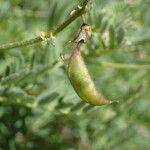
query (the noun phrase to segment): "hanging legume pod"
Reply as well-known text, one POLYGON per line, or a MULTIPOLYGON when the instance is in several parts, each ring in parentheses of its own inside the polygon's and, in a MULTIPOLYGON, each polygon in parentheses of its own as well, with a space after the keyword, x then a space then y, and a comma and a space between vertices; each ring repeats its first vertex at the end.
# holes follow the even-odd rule
POLYGON ((70 58, 68 66, 68 75, 71 83, 74 89, 80 98, 86 102, 93 105, 103 105, 112 103, 112 102, 107 100, 100 92, 98 92, 92 79, 88 71, 83 59, 81 55, 80 48, 80 43, 78 43, 77 46, 73 52, 70 58))

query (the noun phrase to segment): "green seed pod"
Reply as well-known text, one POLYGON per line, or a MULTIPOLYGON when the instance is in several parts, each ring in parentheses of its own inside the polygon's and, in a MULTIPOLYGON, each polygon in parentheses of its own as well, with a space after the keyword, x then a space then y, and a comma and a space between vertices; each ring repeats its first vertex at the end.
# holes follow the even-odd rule
POLYGON ((80 43, 78 43, 77 46, 73 52, 70 58, 68 66, 68 75, 71 83, 74 89, 80 98, 84 101, 90 104, 95 105, 103 105, 112 103, 112 102, 107 100, 100 92, 98 92, 92 79, 88 71, 83 59, 81 55, 80 48, 80 43))

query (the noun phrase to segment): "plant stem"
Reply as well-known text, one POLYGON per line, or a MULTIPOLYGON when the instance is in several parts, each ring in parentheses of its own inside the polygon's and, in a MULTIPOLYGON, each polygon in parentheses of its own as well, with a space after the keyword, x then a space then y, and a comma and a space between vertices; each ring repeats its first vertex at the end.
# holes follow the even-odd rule
POLYGON ((135 64, 125 64, 117 63, 107 62, 103 62, 102 61, 101 66, 108 67, 116 68, 121 69, 150 69, 150 65, 148 64, 143 65, 135 64))
POLYGON ((40 36, 38 36, 34 38, 29 40, 24 40, 15 42, 2 45, 0 45, 0 51, 8 49, 10 49, 18 47, 26 46, 31 45, 35 43, 39 42, 43 40, 40 36))
POLYGON ((54 36, 58 34, 60 32, 70 24, 77 18, 82 15, 85 11, 85 8, 87 4, 90 1, 88 0, 84 0, 74 9, 74 13, 70 15, 69 16, 66 21, 65 21, 57 28, 53 30, 48 32, 44 32, 44 38, 40 35, 34 38, 28 40, 24 40, 11 43, 0 45, 0 51, 7 50, 5 49, 10 49, 18 47, 26 46, 34 44, 45 40, 43 39, 46 38, 44 39, 51 38, 52 34, 54 36), (78 7, 79 6, 81 7, 78 7))

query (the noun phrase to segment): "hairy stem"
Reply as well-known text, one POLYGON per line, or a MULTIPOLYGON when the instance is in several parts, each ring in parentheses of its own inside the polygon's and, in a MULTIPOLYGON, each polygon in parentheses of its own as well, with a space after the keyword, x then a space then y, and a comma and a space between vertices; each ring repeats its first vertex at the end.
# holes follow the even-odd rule
POLYGON ((11 43, 0 45, 0 51, 6 50, 7 49, 11 49, 13 48, 25 46, 32 45, 32 44, 40 42, 47 38, 49 38, 53 35, 54 36, 58 34, 60 32, 70 24, 77 18, 83 14, 85 10, 85 8, 89 0, 84 0, 74 9, 74 13, 69 15, 69 18, 68 16, 66 21, 65 21, 59 26, 55 29, 51 31, 47 32, 44 32, 43 36, 40 35, 34 38, 28 40, 24 40, 11 43))

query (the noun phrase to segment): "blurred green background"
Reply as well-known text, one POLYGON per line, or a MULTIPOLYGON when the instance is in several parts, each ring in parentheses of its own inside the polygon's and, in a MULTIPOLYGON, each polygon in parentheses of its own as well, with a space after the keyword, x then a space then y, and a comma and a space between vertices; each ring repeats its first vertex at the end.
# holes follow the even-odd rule
MULTIPOLYGON (((150 0, 92 0, 88 13, 88 23, 92 25, 93 33, 92 39, 82 48, 85 61, 98 89, 111 100, 120 100, 119 104, 97 107, 91 106, 81 101, 74 91, 69 81, 64 66, 60 63, 60 54, 64 48, 65 43, 76 36, 82 23, 81 17, 77 19, 56 36, 56 42, 54 46, 52 41, 35 44, 31 46, 15 48, 8 50, 0 51, 0 150, 27 150, 89 150, 150 150, 150 57, 150 0)), ((0 45, 2 44, 25 39, 29 39, 39 35, 41 31, 48 31, 55 28, 63 22, 79 1, 63 0, 0 0, 0 45)), ((69 51, 73 51, 70 47, 69 51)))

